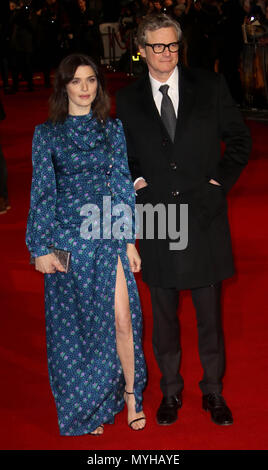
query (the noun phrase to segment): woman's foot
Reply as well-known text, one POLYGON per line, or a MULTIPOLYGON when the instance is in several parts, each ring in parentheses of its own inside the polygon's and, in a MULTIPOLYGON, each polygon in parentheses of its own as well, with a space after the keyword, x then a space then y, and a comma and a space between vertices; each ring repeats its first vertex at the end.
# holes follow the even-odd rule
POLYGON ((135 406, 136 402, 135 401, 135 396, 133 392, 127 392, 125 389, 124 395, 124 399, 127 405, 128 411, 128 424, 132 430, 136 430, 136 431, 144 429, 146 424, 146 419, 145 415, 143 411, 136 413, 135 406))
POLYGON ((105 426, 101 425, 97 427, 94 431, 89 434, 95 436, 99 436, 102 435, 104 432, 104 427, 105 426))

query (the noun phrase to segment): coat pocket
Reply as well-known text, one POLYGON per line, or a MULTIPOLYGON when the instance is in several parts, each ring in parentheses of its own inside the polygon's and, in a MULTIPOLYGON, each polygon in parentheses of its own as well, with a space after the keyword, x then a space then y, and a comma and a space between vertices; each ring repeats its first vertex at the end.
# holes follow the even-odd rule
POLYGON ((204 229, 208 228, 212 222, 214 218, 223 212, 227 209, 227 203, 223 187, 207 182, 201 188, 200 196, 199 207, 198 221, 201 228, 204 229))

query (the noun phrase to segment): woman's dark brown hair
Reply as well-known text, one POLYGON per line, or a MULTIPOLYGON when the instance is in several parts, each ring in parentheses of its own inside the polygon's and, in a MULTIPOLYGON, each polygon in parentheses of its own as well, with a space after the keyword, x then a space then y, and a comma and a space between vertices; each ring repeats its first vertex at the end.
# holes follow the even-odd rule
POLYGON ((93 114, 100 122, 106 121, 110 111, 110 100, 107 93, 104 78, 102 74, 97 66, 90 57, 84 54, 75 53, 65 57, 61 62, 56 72, 54 83, 54 89, 49 101, 49 120, 55 123, 60 122, 64 122, 68 114, 68 96, 66 90, 66 86, 73 78, 78 67, 81 66, 90 66, 93 70, 96 76, 98 85, 96 97, 91 106, 93 114))

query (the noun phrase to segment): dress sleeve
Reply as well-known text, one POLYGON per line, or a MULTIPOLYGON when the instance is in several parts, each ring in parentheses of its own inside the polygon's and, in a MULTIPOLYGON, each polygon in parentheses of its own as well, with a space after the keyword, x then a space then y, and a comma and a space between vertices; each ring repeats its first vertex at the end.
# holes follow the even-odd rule
POLYGON ((33 167, 31 193, 31 201, 27 224, 26 239, 26 244, 33 257, 36 257, 48 254, 50 251, 48 247, 53 244, 53 233, 55 213, 56 195, 56 183, 53 163, 52 158, 52 149, 49 140, 49 134, 44 125, 39 125, 35 129, 32 145, 32 163, 33 167))
POLYGON ((126 212, 126 223, 130 229, 131 235, 127 240, 128 243, 135 243, 135 191, 128 164, 126 141, 122 123, 119 119, 113 120, 113 137, 112 139, 113 163, 111 171, 111 180, 112 188, 115 194, 116 205, 122 203, 129 207, 129 218, 126 212))

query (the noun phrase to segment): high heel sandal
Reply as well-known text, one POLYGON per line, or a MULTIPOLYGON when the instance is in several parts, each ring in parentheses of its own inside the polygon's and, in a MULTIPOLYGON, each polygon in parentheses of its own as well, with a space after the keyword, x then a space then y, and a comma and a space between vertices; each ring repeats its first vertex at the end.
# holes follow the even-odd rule
MULTIPOLYGON (((128 426, 133 430, 135 431, 139 431, 144 429, 146 424, 146 418, 145 416, 141 417, 131 420, 133 421, 128 422, 128 426), (145 421, 145 422, 143 427, 138 429, 133 428, 133 423, 143 420, 145 421)), ((125 393, 128 395, 135 395, 134 392, 129 392, 125 390, 125 393)), ((126 403, 126 400, 125 401, 126 403)))

